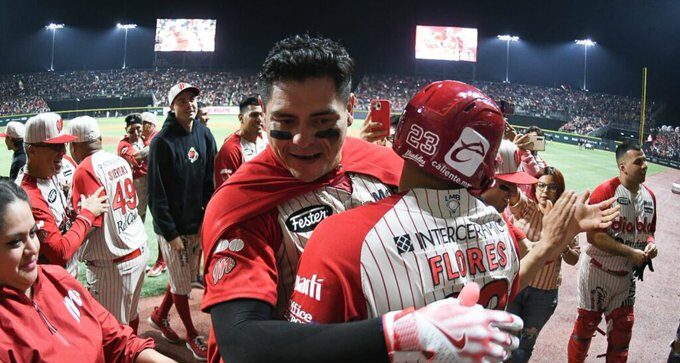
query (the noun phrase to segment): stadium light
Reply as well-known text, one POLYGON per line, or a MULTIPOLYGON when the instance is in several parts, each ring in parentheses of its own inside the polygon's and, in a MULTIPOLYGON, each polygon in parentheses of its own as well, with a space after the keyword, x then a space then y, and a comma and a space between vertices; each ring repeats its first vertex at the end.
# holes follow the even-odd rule
POLYGON ((509 70, 509 56, 510 42, 516 42, 520 41, 518 36, 506 35, 498 35, 497 38, 502 41, 506 41, 506 74, 504 83, 509 83, 509 76, 508 78, 509 70))
POLYGON ((125 31, 124 52, 124 57, 122 69, 126 69, 126 56, 127 40, 128 30, 130 29, 134 29, 138 26, 135 24, 122 24, 118 23, 117 26, 118 29, 122 29, 125 31))
POLYGON ((575 40, 576 45, 583 45, 584 49, 584 71, 583 90, 587 92, 587 85, 586 81, 587 73, 587 53, 588 47, 594 46, 598 43, 592 41, 591 39, 584 39, 580 40, 575 40))
POLYGON ((55 44, 56 30, 64 28, 64 24, 60 24, 50 23, 49 25, 45 26, 45 29, 53 31, 52 32, 52 40, 51 61, 51 65, 49 71, 54 71, 53 62, 54 64, 54 56, 55 44))

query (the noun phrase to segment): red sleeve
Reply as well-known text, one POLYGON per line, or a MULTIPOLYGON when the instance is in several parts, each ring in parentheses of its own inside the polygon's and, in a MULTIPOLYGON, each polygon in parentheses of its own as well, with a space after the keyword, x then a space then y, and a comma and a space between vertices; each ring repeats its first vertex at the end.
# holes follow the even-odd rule
MULTIPOLYGON (((507 216, 503 212, 501 214, 506 223, 508 227, 508 231, 512 239, 514 244, 514 248, 518 261, 522 260, 519 254, 519 241, 526 239, 526 234, 522 230, 515 226, 507 216)), ((509 302, 513 301, 519 290, 520 283, 519 274, 519 269, 513 281, 512 285, 510 289, 509 302)), ((521 270, 521 263, 520 268, 521 270)))
MULTIPOLYGON (((346 230, 346 219, 334 217, 322 221, 315 229, 306 246, 299 264, 294 293, 293 292, 286 316, 290 321, 300 323, 335 323, 367 319, 367 305, 362 288, 360 266, 360 255, 365 233, 337 233, 341 230, 346 230), (334 251, 329 254, 329 248, 334 251)), ((355 224, 352 224, 353 229, 365 229, 355 224)))
POLYGON ((241 149, 238 136, 233 135, 226 139, 215 158, 214 165, 214 173, 215 187, 217 188, 229 178, 242 164, 242 158, 241 149))
POLYGON ((65 266, 69 259, 73 256, 84 240, 92 225, 95 216, 91 212, 86 210, 79 214, 68 231, 62 235, 50 210, 48 205, 41 195, 39 190, 23 187, 27 190, 31 204, 33 216, 39 229, 37 234, 41 244, 40 255, 45 257, 48 263, 65 266))
MULTIPOLYGON (((81 213, 80 200, 81 202, 81 195, 89 196, 96 192, 102 185, 99 179, 95 176, 92 168, 91 157, 87 157, 76 170, 73 179, 71 198, 72 207, 75 212, 79 214, 81 213)), ((103 225, 103 214, 94 219, 93 226, 100 227, 103 225)), ((107 193, 102 191, 100 195, 107 193)))
POLYGON ((135 335, 131 327, 127 325, 120 324, 110 312, 92 298, 90 294, 85 293, 81 296, 86 296, 90 299, 92 299, 91 304, 93 311, 99 321, 102 331, 102 339, 104 356, 106 362, 120 362, 133 363, 139 354, 146 349, 153 349, 155 345, 152 338, 142 338, 135 335))
POLYGON ((241 298, 247 298, 261 300, 277 307, 277 294, 278 272, 276 253, 282 242, 283 237, 277 221, 278 212, 274 208, 270 212, 256 216, 229 229, 222 235, 213 251, 207 259, 206 287, 201 307, 206 312, 215 304, 241 298))
POLYGON ((132 144, 124 139, 119 142, 117 149, 117 154, 121 157, 126 160, 132 169, 139 168, 140 166, 134 156, 136 151, 132 144))

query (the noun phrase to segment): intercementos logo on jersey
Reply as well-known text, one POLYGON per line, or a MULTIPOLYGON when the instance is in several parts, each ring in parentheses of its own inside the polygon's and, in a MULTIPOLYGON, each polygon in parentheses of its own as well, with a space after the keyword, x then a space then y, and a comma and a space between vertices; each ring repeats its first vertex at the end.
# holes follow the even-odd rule
POLYGON ((489 142, 480 134, 471 128, 467 127, 462 132, 460 137, 445 156, 444 160, 448 165, 462 174, 468 177, 472 176, 476 172, 483 161, 489 149, 489 142))

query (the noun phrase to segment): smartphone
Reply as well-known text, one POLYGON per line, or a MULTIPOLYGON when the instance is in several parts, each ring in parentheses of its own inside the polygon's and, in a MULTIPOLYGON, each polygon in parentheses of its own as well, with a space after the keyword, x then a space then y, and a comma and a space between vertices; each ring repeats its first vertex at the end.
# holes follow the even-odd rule
POLYGON ((370 105, 371 117, 372 122, 376 122, 382 124, 380 129, 386 131, 389 136, 390 129, 390 101, 383 99, 375 99, 370 101, 370 105))
POLYGON ((543 136, 539 136, 532 133, 528 135, 528 141, 532 142, 532 143, 528 150, 533 151, 545 151, 545 137, 543 136))

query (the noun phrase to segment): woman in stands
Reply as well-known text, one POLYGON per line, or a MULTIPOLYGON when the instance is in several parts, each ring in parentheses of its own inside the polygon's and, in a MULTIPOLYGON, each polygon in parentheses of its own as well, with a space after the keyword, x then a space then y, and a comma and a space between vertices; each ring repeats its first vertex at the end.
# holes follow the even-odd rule
MULTIPOLYGON (((520 292, 508 307, 508 311, 521 317, 524 321, 524 327, 521 334, 519 348, 512 353, 511 362, 527 362, 531 357, 534 345, 541 330, 555 311, 558 300, 558 291, 561 281, 561 264, 563 260, 570 265, 575 265, 578 261, 580 254, 577 237, 567 247, 558 258, 547 263, 525 289, 520 292)), ((532 187, 536 202, 521 191, 510 199, 510 210, 514 218, 514 224, 525 232, 530 241, 539 241, 541 232, 543 216, 566 189, 562 173, 554 167, 545 167, 541 172, 539 182, 532 187)))
POLYGON ((0 361, 9 362, 175 362, 154 350, 153 340, 140 338, 134 335, 130 327, 118 323, 115 318, 96 301, 82 285, 60 266, 37 264, 40 246, 36 233, 37 227, 31 211, 26 193, 12 182, 2 179, 0 186, 0 361))

